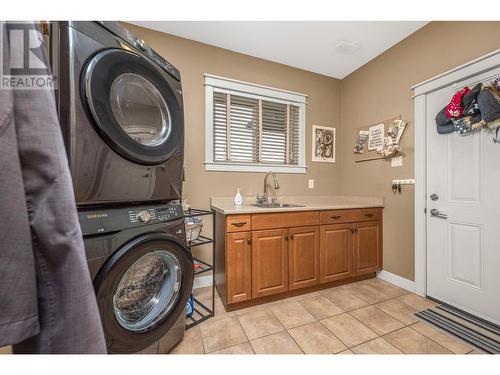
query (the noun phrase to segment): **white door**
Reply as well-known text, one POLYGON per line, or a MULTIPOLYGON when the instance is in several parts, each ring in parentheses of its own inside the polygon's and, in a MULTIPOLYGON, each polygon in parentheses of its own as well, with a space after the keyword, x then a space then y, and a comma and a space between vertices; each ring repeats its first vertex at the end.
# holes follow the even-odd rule
POLYGON ((500 143, 492 143, 493 134, 484 130, 468 136, 461 136, 456 133, 438 135, 435 127, 434 117, 449 101, 455 91, 463 86, 492 76, 494 70, 467 80, 454 87, 449 86, 427 95, 427 237, 427 295, 500 325, 500 143))

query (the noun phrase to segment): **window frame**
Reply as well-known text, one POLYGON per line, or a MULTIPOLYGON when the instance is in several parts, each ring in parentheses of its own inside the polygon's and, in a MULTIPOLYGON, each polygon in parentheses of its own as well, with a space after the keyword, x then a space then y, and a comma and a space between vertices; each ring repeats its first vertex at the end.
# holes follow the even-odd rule
POLYGON ((268 172, 270 171, 284 173, 305 173, 307 168, 305 157, 306 139, 306 125, 305 112, 307 95, 290 91, 255 84, 222 77, 204 73, 205 88, 205 171, 214 171, 251 172, 268 172), (213 120, 213 95, 214 91, 257 99, 292 105, 299 107, 299 155, 298 165, 284 164, 256 163, 236 162, 228 162, 214 161, 213 120))

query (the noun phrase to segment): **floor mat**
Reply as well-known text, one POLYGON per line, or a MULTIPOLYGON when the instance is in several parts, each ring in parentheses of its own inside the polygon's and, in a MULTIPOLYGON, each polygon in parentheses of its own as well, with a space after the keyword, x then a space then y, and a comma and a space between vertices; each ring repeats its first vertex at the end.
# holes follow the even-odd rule
POLYGON ((445 304, 441 304, 431 308, 415 313, 416 316, 438 327, 483 350, 488 353, 495 354, 500 354, 500 326, 492 323, 452 306, 445 304))

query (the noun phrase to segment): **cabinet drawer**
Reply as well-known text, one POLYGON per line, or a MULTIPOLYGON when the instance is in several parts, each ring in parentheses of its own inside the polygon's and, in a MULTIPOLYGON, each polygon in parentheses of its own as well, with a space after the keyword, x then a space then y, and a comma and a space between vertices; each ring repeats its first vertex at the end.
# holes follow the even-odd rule
POLYGON ((227 216, 226 223, 226 232, 238 232, 251 230, 251 216, 249 215, 229 215, 231 216, 227 216))
POLYGON ((329 210, 320 212, 320 220, 321 224, 347 223, 377 220, 382 220, 382 208, 367 208, 365 209, 358 209, 336 210, 329 210))
POLYGON ((297 212, 271 213, 263 214, 252 214, 252 229, 255 230, 265 229, 284 228, 315 225, 319 224, 319 211, 299 211, 297 212))

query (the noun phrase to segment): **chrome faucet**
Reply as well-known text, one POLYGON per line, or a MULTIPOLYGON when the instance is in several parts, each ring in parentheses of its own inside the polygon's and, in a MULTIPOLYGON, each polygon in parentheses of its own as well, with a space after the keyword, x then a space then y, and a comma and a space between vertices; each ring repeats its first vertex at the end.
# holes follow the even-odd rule
POLYGON ((257 204, 267 204, 268 202, 267 182, 268 175, 272 175, 273 179, 274 187, 274 189, 279 189, 280 187, 276 176, 274 172, 269 172, 265 175, 264 182, 264 191, 263 195, 257 195, 257 204))

